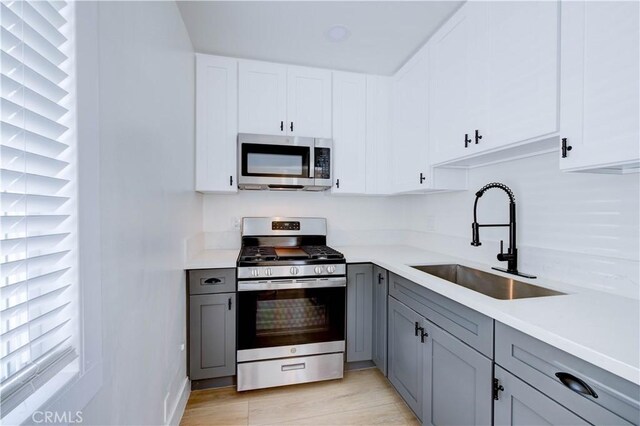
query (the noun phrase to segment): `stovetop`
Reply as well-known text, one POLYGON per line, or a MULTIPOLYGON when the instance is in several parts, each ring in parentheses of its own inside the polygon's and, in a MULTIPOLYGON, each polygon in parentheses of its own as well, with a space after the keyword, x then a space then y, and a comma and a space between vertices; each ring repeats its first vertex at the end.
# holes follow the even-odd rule
POLYGON ((291 261, 296 261, 296 263, 317 263, 311 261, 323 261, 323 263, 333 260, 341 260, 345 258, 341 253, 325 245, 304 245, 300 246, 286 246, 282 247, 272 246, 243 246, 237 262, 248 265, 256 265, 260 263, 267 262, 273 265, 278 264, 282 262, 291 263, 291 261))

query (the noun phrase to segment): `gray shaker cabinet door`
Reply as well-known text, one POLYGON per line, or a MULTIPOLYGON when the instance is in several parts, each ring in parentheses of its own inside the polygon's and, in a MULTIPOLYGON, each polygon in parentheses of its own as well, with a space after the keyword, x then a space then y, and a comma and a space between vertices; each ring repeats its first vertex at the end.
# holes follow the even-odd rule
POLYGON ((236 295, 232 293, 190 296, 190 376, 191 380, 214 378, 234 375, 236 366, 236 295))
POLYGON ((388 378, 398 392, 407 404, 414 412, 418 418, 422 419, 423 389, 423 345, 419 336, 416 336, 416 328, 421 326, 424 320, 420 315, 392 297, 388 297, 388 378))
POLYGON ((504 390, 498 392, 500 398, 494 401, 494 425, 569 425, 573 426, 590 424, 555 401, 496 365, 494 374, 499 384, 504 390))
POLYGON ((347 362, 362 361, 367 361, 372 359, 372 311, 373 307, 372 280, 372 271, 373 265, 369 264, 355 264, 347 266, 347 348, 346 352, 347 358, 347 362))
POLYGON ((425 340, 424 355, 424 380, 423 425, 490 425, 492 420, 492 361, 443 330, 428 321, 424 321, 424 327, 428 335, 425 340))
POLYGON ((387 374, 387 309, 388 287, 388 274, 386 270, 374 265, 373 272, 373 331, 372 354, 372 360, 381 372, 386 376, 387 374))

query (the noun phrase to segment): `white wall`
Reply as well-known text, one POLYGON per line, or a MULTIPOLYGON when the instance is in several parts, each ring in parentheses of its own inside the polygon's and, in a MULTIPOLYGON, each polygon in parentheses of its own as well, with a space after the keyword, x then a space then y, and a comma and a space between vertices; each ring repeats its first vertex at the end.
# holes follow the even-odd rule
POLYGON ((99 87, 101 207, 102 261, 102 309, 104 384, 97 395, 84 410, 83 417, 86 424, 156 425, 164 423, 164 399, 168 393, 170 411, 185 384, 186 372, 185 353, 178 348, 185 340, 185 307, 184 240, 201 231, 202 198, 194 192, 194 67, 193 50, 175 2, 99 2, 99 87))
MULTIPOLYGON (((207 248, 239 248, 239 230, 234 228, 234 221, 243 216, 265 216, 278 215, 323 216, 328 218, 330 245, 403 243, 495 265, 500 264, 495 257, 499 250, 499 240, 504 239, 508 247, 507 229, 481 229, 482 247, 470 247, 475 192, 488 182, 499 181, 511 187, 515 193, 518 209, 518 237, 520 269, 548 279, 559 280, 635 297, 640 294, 639 249, 640 174, 616 175, 565 173, 559 171, 557 154, 553 153, 474 169, 469 172, 469 191, 415 196, 389 197, 337 197, 326 194, 257 192, 242 191, 236 195, 205 195, 203 221, 207 248)), ((479 221, 486 223, 508 222, 508 201, 505 193, 494 189, 487 192, 479 202, 479 221)))
POLYGON ((328 244, 333 245, 391 244, 400 243, 400 237, 396 231, 404 221, 404 197, 333 196, 328 193, 253 191, 239 191, 239 194, 223 195, 207 195, 204 199, 203 227, 205 234, 205 248, 238 248, 240 244, 240 230, 236 226, 241 218, 247 216, 295 216, 326 217, 328 225, 328 244))
MULTIPOLYGON (((426 197, 409 199, 406 207, 408 214, 407 219, 413 230, 411 244, 493 264, 499 264, 495 257, 499 250, 499 239, 505 240, 505 251, 508 244, 508 230, 498 228, 481 228, 480 235, 483 245, 477 248, 470 246, 475 192, 487 183, 496 181, 505 183, 515 192, 517 207, 517 223, 520 269, 541 276, 637 297, 640 291, 639 266, 639 250, 640 174, 618 175, 564 173, 559 171, 557 154, 553 153, 474 169, 469 173, 469 191, 443 194, 434 194, 426 197)), ((491 189, 479 200, 478 219, 479 223, 508 223, 508 198, 502 190, 491 189)))

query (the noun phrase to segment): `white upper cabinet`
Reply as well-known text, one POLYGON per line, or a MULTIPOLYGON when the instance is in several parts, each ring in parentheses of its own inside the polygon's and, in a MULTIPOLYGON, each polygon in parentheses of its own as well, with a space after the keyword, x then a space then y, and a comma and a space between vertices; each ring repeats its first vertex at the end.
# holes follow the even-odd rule
POLYGON ((486 55, 477 59, 488 64, 485 93, 488 98, 488 121, 483 122, 479 119, 477 126, 487 126, 479 129, 483 137, 478 148, 489 149, 548 135, 558 132, 558 35, 559 3, 552 1, 541 1, 521 2, 505 1, 486 3, 488 21, 486 25, 488 38, 486 55))
POLYGON ((468 2, 429 40, 430 53, 430 122, 433 163, 456 166, 479 165, 555 149, 555 141, 546 140, 558 132, 558 2, 468 2))
POLYGON ((381 195, 390 193, 391 189, 390 179, 392 171, 390 164, 392 140, 391 135, 391 110, 392 88, 393 78, 384 76, 366 75, 367 98, 366 115, 367 126, 366 161, 366 194, 381 195))
POLYGON ((639 2, 567 2, 562 4, 561 15, 561 100, 560 135, 571 148, 563 159, 561 150, 560 167, 564 170, 590 170, 604 172, 620 172, 638 170, 640 161, 639 104, 640 45, 639 2))
POLYGON ((311 68, 288 66, 287 71, 287 131, 289 135, 322 138, 331 138, 332 134, 331 111, 331 71, 311 68))
POLYGON ((392 144, 393 174, 392 179, 394 192, 410 192, 425 188, 428 172, 428 164, 427 160, 428 150, 428 63, 426 49, 422 49, 396 74, 393 84, 392 130, 393 140, 392 144))
POLYGON ((239 132, 247 133, 331 138, 331 71, 254 61, 240 61, 239 70, 239 132))
POLYGON ((286 135, 287 109, 287 67, 284 65, 252 61, 241 61, 239 67, 239 133, 249 133, 279 135, 286 135))
POLYGON ((332 193, 361 194, 366 193, 367 139, 367 121, 366 117, 367 99, 367 93, 366 76, 362 74, 339 72, 333 72, 333 147, 334 151, 333 158, 334 164, 333 169, 334 185, 332 189, 332 193))
POLYGON ((236 165, 236 139, 238 131, 237 125, 238 121, 237 112, 238 99, 237 72, 237 63, 235 59, 196 54, 196 190, 203 192, 237 192, 236 165))
POLYGON ((477 76, 486 68, 484 59, 475 63, 473 59, 478 49, 478 34, 480 30, 479 7, 467 2, 450 20, 445 23, 429 42, 429 93, 429 136, 432 148, 431 152, 434 164, 466 155, 473 142, 471 118, 474 114, 477 122, 478 105, 486 108, 487 97, 474 97, 473 93, 477 91, 482 82, 477 76))

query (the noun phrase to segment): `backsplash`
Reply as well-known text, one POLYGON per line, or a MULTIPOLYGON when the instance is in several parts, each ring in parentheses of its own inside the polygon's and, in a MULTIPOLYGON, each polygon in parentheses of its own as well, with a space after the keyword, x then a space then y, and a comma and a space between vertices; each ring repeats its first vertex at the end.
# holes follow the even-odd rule
MULTIPOLYGON (((205 248, 237 248, 240 244, 239 230, 233 226, 242 216, 320 216, 328 219, 328 244, 333 245, 406 244, 490 264, 500 264, 495 258, 502 238, 508 244, 507 230, 482 228, 480 232, 481 247, 470 246, 475 191, 487 183, 497 181, 506 183, 516 195, 520 270, 539 276, 636 298, 640 296, 640 251, 639 202, 640 174, 618 175, 564 173, 559 171, 557 154, 553 153, 472 169, 469 173, 469 190, 451 193, 386 197, 334 196, 329 193, 287 193, 242 191, 235 195, 208 195, 204 197, 204 218, 205 248)), ((490 190, 479 200, 478 219, 481 223, 506 223, 508 219, 508 199, 501 190, 490 190)))

